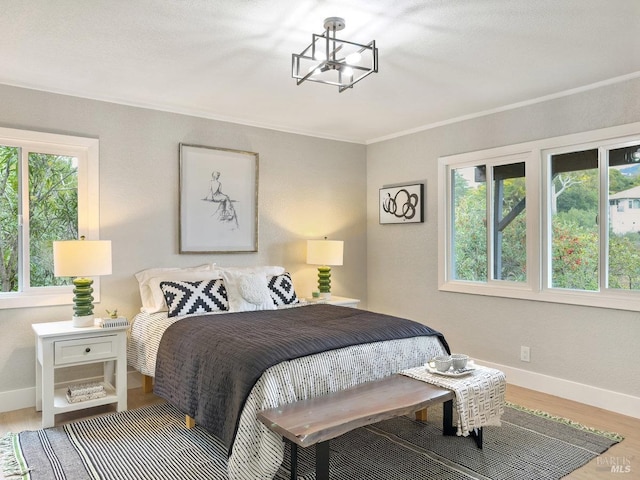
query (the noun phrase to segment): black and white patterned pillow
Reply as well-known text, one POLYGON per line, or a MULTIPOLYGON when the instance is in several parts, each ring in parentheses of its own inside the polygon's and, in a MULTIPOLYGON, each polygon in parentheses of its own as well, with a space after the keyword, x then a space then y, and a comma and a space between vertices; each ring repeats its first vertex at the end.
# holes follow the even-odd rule
POLYGON ((287 272, 280 275, 276 275, 271 277, 268 282, 269 293, 275 305, 279 306, 284 305, 296 304, 300 301, 297 296, 289 273, 287 272))
POLYGON ((160 287, 163 293, 168 309, 168 316, 171 317, 199 313, 205 313, 229 310, 227 293, 222 279, 214 279, 216 280, 193 281, 164 281, 160 283, 160 287))

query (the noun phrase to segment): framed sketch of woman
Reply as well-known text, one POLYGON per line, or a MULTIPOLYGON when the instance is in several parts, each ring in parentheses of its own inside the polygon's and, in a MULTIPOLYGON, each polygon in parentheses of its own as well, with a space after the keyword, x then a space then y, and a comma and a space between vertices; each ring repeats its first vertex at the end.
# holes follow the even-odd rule
POLYGON ((180 144, 180 253, 208 253, 253 252, 258 251, 258 154, 254 152, 186 144, 180 144))
POLYGON ((235 225, 235 229, 239 227, 237 215, 233 206, 234 201, 230 199, 230 197, 222 192, 222 184, 220 180, 220 171, 214 171, 211 176, 209 190, 204 200, 213 202, 219 205, 213 215, 222 223, 230 223, 235 225))

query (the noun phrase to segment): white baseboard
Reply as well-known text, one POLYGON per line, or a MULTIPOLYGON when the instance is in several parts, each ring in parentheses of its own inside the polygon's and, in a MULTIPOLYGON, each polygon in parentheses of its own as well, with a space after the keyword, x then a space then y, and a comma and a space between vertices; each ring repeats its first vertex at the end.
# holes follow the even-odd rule
POLYGON ((640 418, 640 398, 626 394, 542 374, 485 361, 478 359, 477 363, 503 371, 506 375, 507 383, 563 398, 635 418, 640 418))
MULTIPOLYGON (((640 398, 618 392, 603 389, 546 375, 480 360, 478 358, 477 363, 503 371, 506 375, 508 383, 603 409, 636 418, 640 418, 640 398)), ((0 392, 0 412, 6 412, 24 408, 35 407, 35 387, 5 392, 0 392)), ((128 371, 127 388, 139 388, 142 384, 141 375, 136 371, 128 371)), ((95 381, 99 378, 85 380, 88 381, 95 381)))
POLYGON ((10 391, 0 392, 0 413, 31 407, 35 407, 35 387, 10 391))

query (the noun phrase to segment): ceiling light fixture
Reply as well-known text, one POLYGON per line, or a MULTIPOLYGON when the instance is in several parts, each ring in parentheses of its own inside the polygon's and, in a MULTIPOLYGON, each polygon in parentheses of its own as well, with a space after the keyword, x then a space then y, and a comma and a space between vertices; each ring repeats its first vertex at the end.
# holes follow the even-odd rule
POLYGON ((338 17, 330 17, 324 20, 324 34, 312 34, 312 42, 299 54, 292 54, 292 77, 296 79, 298 86, 306 80, 315 82, 338 86, 340 93, 349 88, 370 74, 378 71, 378 50, 375 45, 375 39, 367 44, 360 44, 336 38, 336 32, 345 28, 345 20, 338 17))

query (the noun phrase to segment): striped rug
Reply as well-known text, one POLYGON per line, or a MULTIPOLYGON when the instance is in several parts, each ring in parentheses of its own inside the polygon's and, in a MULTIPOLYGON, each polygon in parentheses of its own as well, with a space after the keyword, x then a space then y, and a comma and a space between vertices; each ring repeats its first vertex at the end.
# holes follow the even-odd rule
MULTIPOLYGON (((430 408, 428 423, 416 422, 407 417, 400 417, 354 431, 331 441, 331 478, 338 480, 375 479, 385 480, 458 479, 558 479, 584 464, 622 439, 613 434, 597 432, 564 420, 537 414, 510 405, 505 411, 502 427, 486 427, 484 433, 484 449, 478 450, 470 438, 441 436, 440 408, 430 408)), ((137 480, 144 479, 156 480, 227 479, 225 450, 222 444, 201 428, 185 429, 182 414, 166 403, 85 420, 59 427, 8 435, 0 443, 5 477, 38 480, 69 479, 137 480)), ((313 480, 314 448, 300 449, 300 480, 313 480)), ((289 479, 289 459, 287 457, 276 478, 289 479)))

